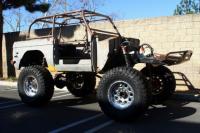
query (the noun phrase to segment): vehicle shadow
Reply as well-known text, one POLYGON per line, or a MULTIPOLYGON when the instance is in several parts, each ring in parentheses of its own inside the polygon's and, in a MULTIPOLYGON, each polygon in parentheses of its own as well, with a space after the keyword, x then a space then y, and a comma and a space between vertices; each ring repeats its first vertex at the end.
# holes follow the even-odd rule
POLYGON ((176 81, 179 82, 175 85, 179 86, 183 86, 188 88, 189 89, 185 91, 181 91, 177 90, 173 96, 167 101, 161 105, 151 105, 144 115, 140 117, 136 120, 132 122, 128 123, 123 123, 115 122, 111 125, 104 129, 97 131, 100 132, 108 132, 113 133, 117 132, 126 133, 143 133, 147 132, 154 133, 175 133, 179 132, 183 133, 194 132, 199 132, 200 127, 199 112, 197 109, 199 108, 198 102, 200 101, 200 89, 196 88, 195 87, 192 83, 186 76, 186 75, 180 72, 174 72, 174 74, 178 75, 179 79, 177 77, 176 81), (181 85, 180 83, 181 80, 181 85))
POLYGON ((97 103, 97 100, 95 94, 91 95, 87 97, 81 98, 76 97, 78 98, 71 96, 71 97, 66 99, 62 99, 54 100, 49 103, 50 106, 76 106, 81 105, 92 104, 97 103))
POLYGON ((4 97, 0 97, 0 105, 3 105, 10 102, 21 102, 19 100, 11 98, 4 97))
MULTIPOLYGON (((10 103, 0 104, 0 131, 1 133, 14 132, 27 132, 31 133, 40 132, 48 132, 57 128, 59 128, 65 125, 71 125, 69 124, 97 115, 102 113, 98 110, 87 108, 83 108, 78 106, 78 105, 82 105, 89 104, 94 102, 93 99, 88 98, 84 100, 80 98, 71 98, 67 99, 61 100, 56 100, 51 102, 47 105, 42 107, 31 107, 24 104, 17 106, 11 106, 17 104, 15 103, 10 103), (33 128, 33 124, 34 122, 34 126, 33 128)), ((10 98, 4 98, 0 97, 0 103, 11 101, 19 103, 22 101, 14 99, 10 98)), ((76 127, 73 129, 79 130, 79 128, 77 129, 76 127)))
POLYGON ((107 127, 98 131, 99 132, 106 132, 113 133, 117 132, 124 133, 147 133, 145 132, 154 133, 175 133, 179 132, 183 133, 194 132, 198 132, 198 131, 200 127, 200 121, 197 119, 193 119, 197 112, 198 113, 196 108, 191 106, 184 106, 190 103, 190 101, 188 100, 177 100, 171 99, 167 101, 162 105, 151 105, 144 115, 143 115, 136 120, 132 122, 127 123, 123 123, 115 122, 107 127))
MULTIPOLYGON (((100 109, 97 104, 97 100, 95 94, 85 98, 76 98, 72 96, 67 96, 61 99, 54 99, 46 106, 38 108, 30 107, 26 105, 22 105, 18 107, 13 107, 5 110, 1 110, 0 117, 0 132, 17 132, 15 131, 24 132, 28 131, 31 132, 48 132, 56 128, 62 127, 63 125, 70 124, 74 122, 82 120, 101 113, 100 109), (34 123, 34 128, 32 128, 32 123, 34 123)), ((193 103, 193 100, 186 98, 180 98, 175 95, 172 98, 161 105, 151 105, 144 115, 140 117, 133 122, 125 123, 114 122, 107 126, 100 128, 97 132, 104 132, 137 133, 149 132, 157 133, 182 132, 180 133, 197 132, 200 128, 200 121, 198 117, 200 113, 197 110, 199 106, 196 106, 197 103, 193 103)), ((102 117, 101 120, 95 119, 81 125, 79 125, 71 129, 71 131, 83 131, 89 127, 95 127, 104 123, 110 120, 109 118, 102 120, 102 117), (86 124, 91 123, 88 125, 86 124)), ((11 100, 21 102, 15 99, 7 98, 0 97, 0 102, 9 101, 11 100)))
MULTIPOLYGON (((157 133, 164 132, 180 132, 185 133, 191 131, 197 131, 198 128, 200 128, 200 121, 196 119, 193 119, 197 122, 192 122, 193 120, 192 118, 196 115, 198 109, 194 106, 188 105, 194 100, 187 99, 187 97, 179 99, 175 94, 172 98, 161 105, 151 105, 144 115, 143 115, 134 121, 132 122, 127 123, 113 122, 112 124, 100 129, 98 132, 114 132, 129 133, 154 132, 159 132, 157 133)), ((91 96, 93 97, 83 98, 73 98, 53 101, 50 105, 51 105, 51 109, 53 107, 60 107, 62 106, 71 107, 75 106, 80 105, 80 106, 90 104, 97 103, 95 96, 91 96)))

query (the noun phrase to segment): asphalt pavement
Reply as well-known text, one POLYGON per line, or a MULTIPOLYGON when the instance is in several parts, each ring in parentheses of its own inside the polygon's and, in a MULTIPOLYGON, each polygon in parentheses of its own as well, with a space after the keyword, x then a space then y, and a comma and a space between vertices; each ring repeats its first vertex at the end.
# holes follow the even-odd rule
POLYGON ((112 120, 104 115, 101 111, 97 103, 95 96, 91 96, 87 98, 75 98, 68 92, 66 88, 62 90, 56 90, 52 99, 50 103, 46 106, 38 108, 30 107, 21 102, 19 97, 17 91, 16 87, 12 86, 0 86, 0 133, 11 133, 15 132, 24 133, 44 133, 48 132, 51 133, 64 132, 68 133, 72 132, 76 133, 80 132, 89 133, 95 132, 104 133, 102 132, 111 133, 177 133, 186 133, 199 132, 200 128, 200 105, 198 101, 190 98, 175 94, 171 99, 167 101, 162 105, 154 105, 150 106, 146 113, 134 122, 128 123, 119 123, 112 120))

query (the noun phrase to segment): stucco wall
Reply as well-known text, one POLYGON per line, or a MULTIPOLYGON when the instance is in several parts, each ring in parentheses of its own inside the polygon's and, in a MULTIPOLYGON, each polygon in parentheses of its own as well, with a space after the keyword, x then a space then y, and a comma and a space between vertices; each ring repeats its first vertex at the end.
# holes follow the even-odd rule
MULTIPOLYGON (((178 72, 178 74, 175 74, 177 79, 177 83, 179 87, 181 86, 182 88, 186 87, 187 89, 186 83, 190 83, 188 81, 190 81, 195 88, 200 88, 200 30, 200 15, 185 15, 187 16, 182 16, 162 17, 146 19, 133 20, 121 21, 117 21, 115 22, 118 28, 122 35, 129 37, 139 38, 142 43, 147 43, 152 45, 157 53, 166 53, 172 51, 186 50, 188 49, 193 50, 194 53, 190 61, 180 65, 169 67, 174 72, 178 72), (189 80, 185 82, 187 78, 189 80)), ((4 76, 8 75, 7 65, 7 61, 10 57, 9 51, 7 54, 4 54, 4 76)), ((99 23, 92 25, 99 29, 108 29, 112 28, 106 23, 99 23)), ((13 36, 15 40, 18 40, 19 33, 4 34, 8 36, 13 36)), ((12 41, 10 42, 6 41, 7 50, 11 49, 7 47, 12 47, 12 41)), ((20 39, 24 39, 24 33, 21 33, 20 39)), ((43 32, 41 31, 33 31, 32 34, 43 32)), ((135 66, 139 69, 143 67, 140 65, 135 66)), ((193 87, 189 84, 188 85, 189 87, 193 87)), ((78 35, 82 33, 79 31, 78 35)), ((44 30, 43 33, 47 33, 44 30)), ((8 37, 11 39, 13 37, 8 37)), ((5 44, 4 49, 5 51, 5 44)), ((73 31, 75 30, 70 30, 73 31)))

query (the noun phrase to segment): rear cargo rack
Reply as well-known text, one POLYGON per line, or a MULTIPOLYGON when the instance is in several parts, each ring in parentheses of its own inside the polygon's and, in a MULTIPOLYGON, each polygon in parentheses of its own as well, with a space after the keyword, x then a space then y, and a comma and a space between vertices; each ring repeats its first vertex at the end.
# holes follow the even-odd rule
POLYGON ((176 65, 184 62, 190 60, 191 57, 193 53, 191 50, 186 50, 188 51, 181 51, 171 52, 166 55, 165 60, 163 60, 164 63, 168 65, 176 65))

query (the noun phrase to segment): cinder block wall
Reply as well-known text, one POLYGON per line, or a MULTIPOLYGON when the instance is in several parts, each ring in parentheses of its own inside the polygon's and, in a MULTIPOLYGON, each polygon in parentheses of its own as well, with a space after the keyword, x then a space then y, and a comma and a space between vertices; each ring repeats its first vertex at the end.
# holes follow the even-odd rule
POLYGON ((188 15, 186 16, 181 16, 163 17, 148 19, 135 20, 125 21, 121 21, 117 22, 117 25, 122 34, 127 36, 138 38, 141 40, 141 43, 147 43, 152 45, 157 53, 166 53, 172 51, 187 50, 191 50, 194 52, 192 57, 190 61, 179 65, 169 67, 175 74, 176 78, 178 79, 177 82, 178 87, 185 88, 190 87, 189 80, 194 87, 200 89, 200 33, 200 15, 188 15), (188 84, 186 87, 186 83, 188 84))
MULTIPOLYGON (((115 22, 119 30, 123 36, 138 38, 140 39, 141 43, 146 43, 151 44, 154 48, 155 52, 164 54, 171 51, 188 50, 186 49, 193 50, 194 53, 190 61, 176 66, 169 67, 175 74, 177 81, 177 87, 185 88, 192 87, 200 89, 200 32, 200 15, 188 15, 184 16, 180 16, 162 17, 146 19, 120 21, 115 22)), ((97 23, 92 26, 99 29, 108 29, 106 30, 112 29, 110 24, 106 23, 97 23)), ((17 34, 20 39, 14 39, 17 40, 22 40, 24 35, 22 32, 20 36, 19 33, 13 33, 13 37, 17 34)), ((32 32, 32 34, 43 32, 40 30, 37 30, 32 32)), ((140 65, 137 65, 136 68, 140 69, 144 66, 140 65)), ((12 42, 10 43, 7 42, 6 45, 12 46, 12 42)), ((7 59, 9 59, 9 54, 7 54, 7 59)), ((7 51, 8 53, 11 51, 7 51)), ((5 66, 6 69, 6 65, 5 66)))

